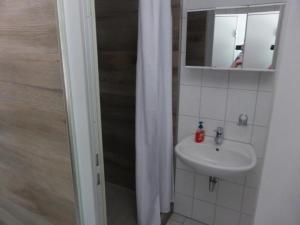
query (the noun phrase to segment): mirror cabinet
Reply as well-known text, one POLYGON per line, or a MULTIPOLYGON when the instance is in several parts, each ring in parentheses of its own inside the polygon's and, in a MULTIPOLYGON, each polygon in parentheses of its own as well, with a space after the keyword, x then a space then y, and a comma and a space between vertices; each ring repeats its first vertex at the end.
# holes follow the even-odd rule
POLYGON ((257 6, 241 7, 187 11, 186 47, 186 53, 185 62, 186 66, 195 67, 204 67, 220 69, 236 69, 266 71, 274 71, 278 48, 282 14, 283 10, 283 5, 268 5, 264 6, 257 6))

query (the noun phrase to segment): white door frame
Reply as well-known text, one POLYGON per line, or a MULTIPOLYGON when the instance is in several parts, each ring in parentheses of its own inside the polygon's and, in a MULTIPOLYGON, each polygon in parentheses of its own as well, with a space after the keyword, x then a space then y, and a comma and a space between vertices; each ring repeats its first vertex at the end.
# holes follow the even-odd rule
POLYGON ((59 30, 64 77, 68 118, 70 141, 72 153, 72 160, 78 209, 78 225, 106 225, 106 214, 105 187, 101 122, 100 99, 98 65, 96 28, 95 13, 95 5, 94 0, 57 0, 59 30))

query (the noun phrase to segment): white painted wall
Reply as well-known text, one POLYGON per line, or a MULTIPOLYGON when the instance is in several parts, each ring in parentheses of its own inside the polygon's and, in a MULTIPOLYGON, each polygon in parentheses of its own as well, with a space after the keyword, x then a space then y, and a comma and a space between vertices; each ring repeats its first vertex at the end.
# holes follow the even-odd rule
POLYGON ((281 42, 278 71, 276 75, 277 77, 275 97, 268 142, 265 163, 255 219, 255 225, 300 225, 300 129, 300 59, 299 55, 300 49, 300 28, 299 24, 300 18, 300 0, 288 0, 288 5, 286 9, 281 42))

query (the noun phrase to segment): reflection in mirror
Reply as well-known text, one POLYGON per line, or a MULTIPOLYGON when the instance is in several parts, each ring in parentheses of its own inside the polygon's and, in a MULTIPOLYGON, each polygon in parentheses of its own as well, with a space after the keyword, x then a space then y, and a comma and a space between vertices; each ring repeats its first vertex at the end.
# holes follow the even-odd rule
POLYGON ((274 69, 273 62, 274 51, 276 43, 277 30, 280 12, 279 10, 275 11, 272 9, 265 9, 258 12, 254 12, 248 13, 247 26, 246 38, 245 53, 245 63, 244 68, 261 69, 274 69))
POLYGON ((276 4, 275 6, 258 6, 231 8, 202 11, 192 11, 187 13, 186 60, 186 65, 191 66, 210 67, 226 69, 254 69, 263 70, 274 69, 274 54, 278 46, 278 26, 280 18, 281 6, 276 4))
POLYGON ((194 12, 189 12, 187 19, 187 31, 186 54, 186 65, 195 66, 211 66, 212 42, 213 27, 214 25, 213 21, 214 19, 214 11, 198 11, 194 12))
POLYGON ((245 35, 246 29, 247 13, 235 13, 231 12, 227 13, 223 12, 219 13, 216 10, 215 18, 215 22, 213 44, 213 53, 212 66, 222 68, 241 68, 243 63, 243 54, 245 35))

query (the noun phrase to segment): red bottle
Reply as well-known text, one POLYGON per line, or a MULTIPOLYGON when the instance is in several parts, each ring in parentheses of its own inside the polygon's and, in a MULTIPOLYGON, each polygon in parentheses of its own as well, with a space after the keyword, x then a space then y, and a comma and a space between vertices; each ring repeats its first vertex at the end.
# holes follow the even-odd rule
POLYGON ((205 137, 205 132, 203 126, 203 122, 201 121, 200 120, 198 128, 195 133, 195 142, 198 143, 202 143, 204 141, 205 137))

